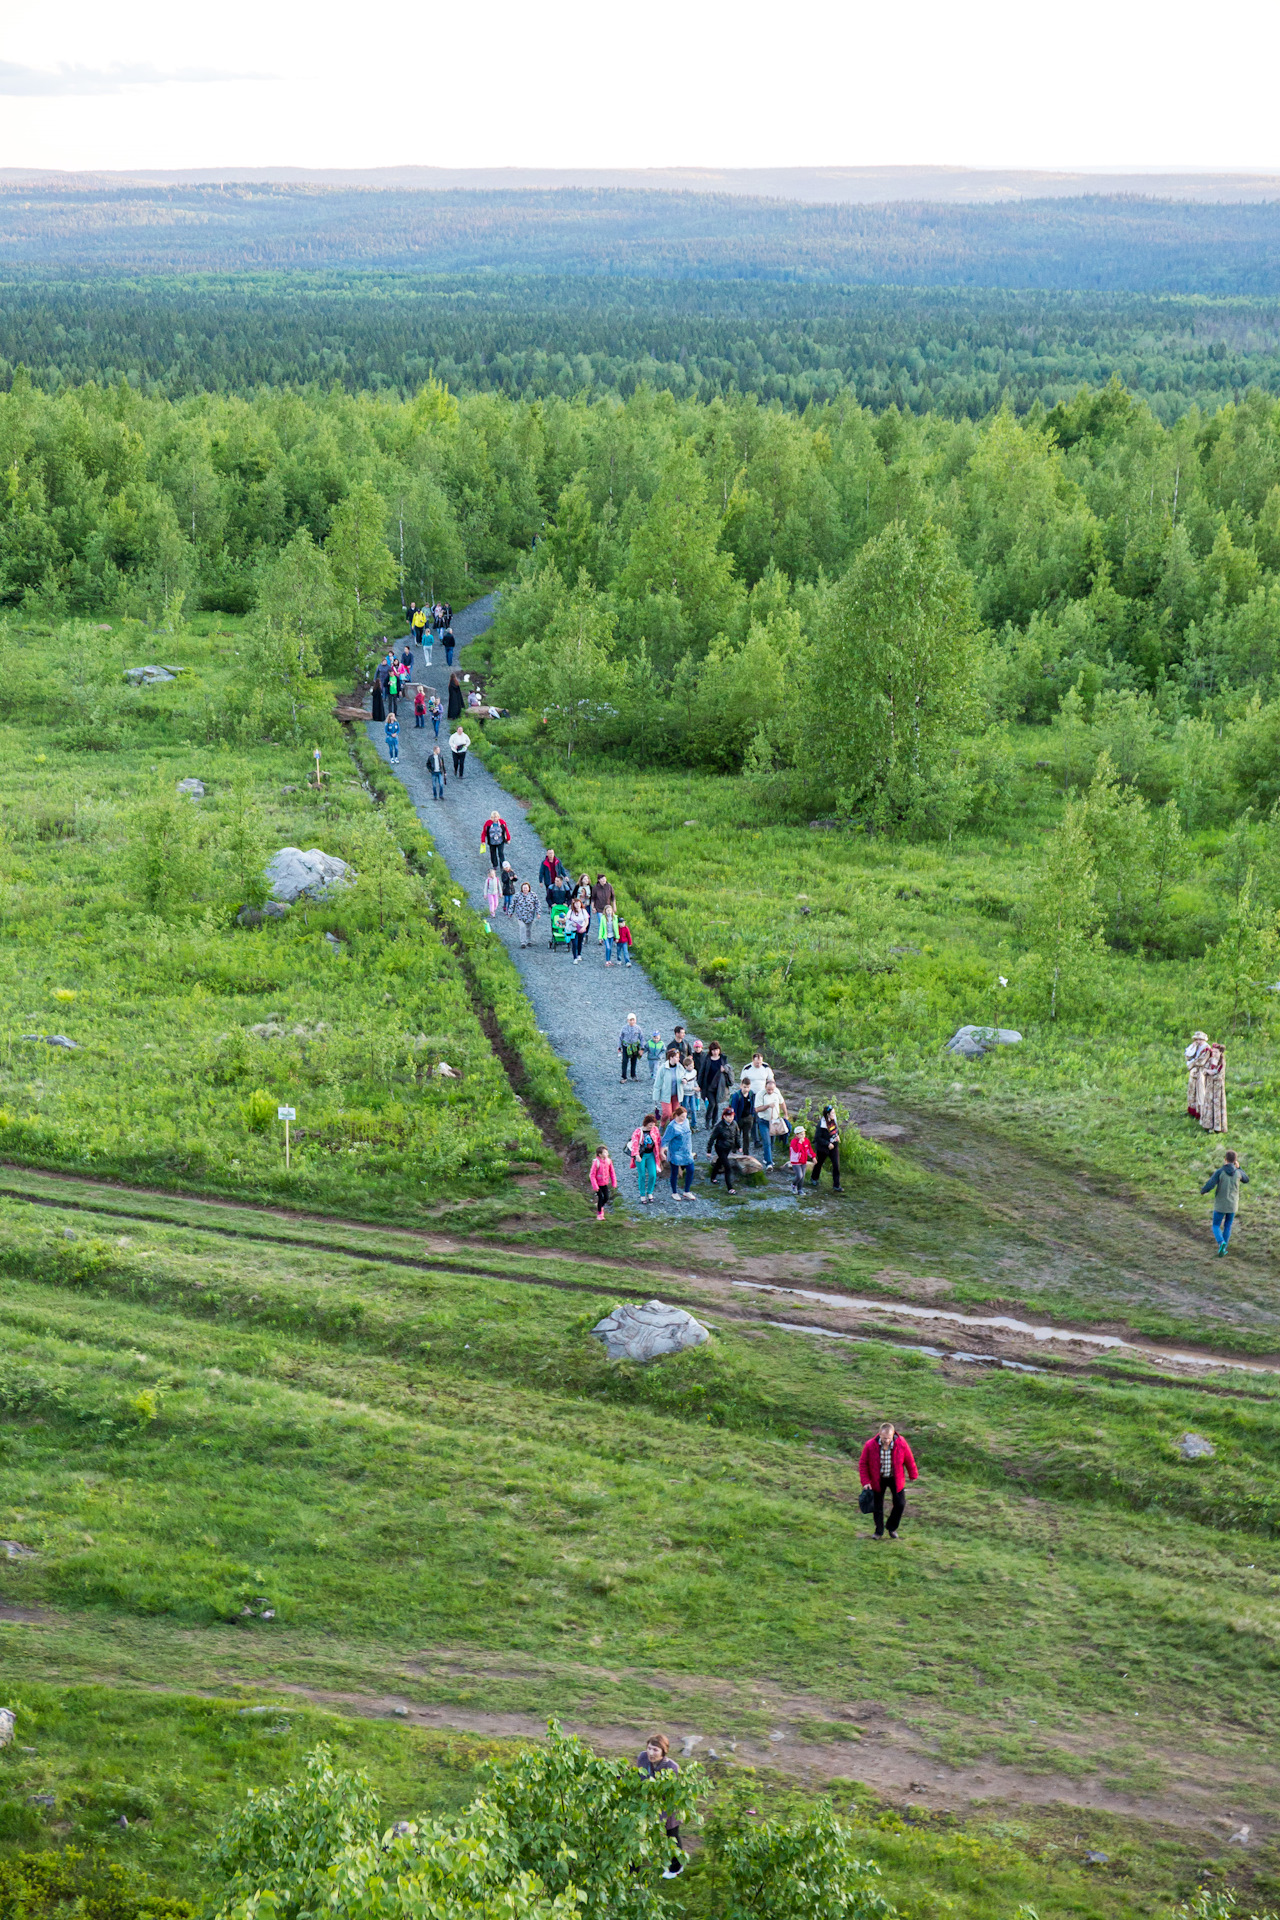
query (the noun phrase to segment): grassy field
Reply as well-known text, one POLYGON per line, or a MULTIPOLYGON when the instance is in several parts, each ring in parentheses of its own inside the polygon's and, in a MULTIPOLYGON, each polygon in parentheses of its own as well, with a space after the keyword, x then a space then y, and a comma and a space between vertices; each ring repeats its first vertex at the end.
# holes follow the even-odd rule
MULTIPOLYGON (((523 737, 519 724, 482 752, 532 806, 532 817, 573 867, 605 868, 617 885, 642 961, 707 1037, 721 1037, 735 1062, 759 1040, 775 1062, 819 1091, 842 1092, 868 1074, 912 1104, 1050 1155, 1062 1170, 1085 1169, 1112 1188, 1148 1197, 1165 1211, 1202 1210, 1197 1190, 1219 1159, 1221 1146, 1186 1118, 1182 1049, 1194 1028, 1209 1026, 1228 1043, 1230 1140, 1253 1171, 1241 1216, 1242 1244, 1269 1266, 1280 1245, 1280 1187, 1270 1171, 1280 1152, 1280 1064, 1273 1011, 1230 1028, 1230 994, 1204 958, 1152 960, 1112 951, 1099 959, 1087 997, 1056 1024, 1046 1020, 1021 961, 1027 944, 1021 923, 1042 867, 1046 833, 1061 817, 1061 792, 1046 764, 1034 765, 1045 739, 1023 730, 1011 813, 989 833, 967 832, 949 844, 783 825, 754 817, 744 784, 732 778, 642 771, 575 759, 572 769, 523 737), (1021 1029, 1025 1041, 969 1064, 943 1051, 944 1041, 965 1022, 1021 1029)), ((1222 833, 1193 837, 1194 870, 1175 898, 1177 924, 1211 928, 1223 918, 1222 833)))
POLYGON ((882 1828, 884 1861, 907 1912, 989 1915, 1001 1874, 1044 1914, 1159 1912, 1157 1896, 1237 1864, 1261 1888, 1280 1884, 1263 1810, 1275 1764, 1280 1384, 1166 1383, 1138 1368, 980 1373, 892 1348, 796 1338, 704 1282, 684 1290, 716 1330, 711 1346, 647 1371, 606 1365, 586 1329, 624 1291, 607 1265, 494 1247, 408 1267, 393 1262, 422 1238, 387 1230, 386 1260, 301 1244, 318 1230, 265 1225, 261 1242, 226 1244, 215 1209, 186 1203, 184 1225, 9 1200, 0 1207, 0 1317, 4 1330, 0 1527, 38 1556, 2 1565, 4 1667, 21 1743, 2 1757, 14 1838, 98 1836, 182 1886, 198 1875, 191 1847, 235 1789, 294 1763, 325 1711, 347 1714, 347 1745, 393 1779, 392 1804, 450 1793, 472 1747, 418 1732, 433 1716, 478 1736, 533 1730, 552 1711, 623 1746, 656 1719, 756 1760, 763 1793, 906 1763, 923 1826, 882 1828), (855 1450, 885 1407, 911 1436, 925 1470, 902 1549, 873 1546, 856 1505, 855 1450), (1246 1858, 1205 1836, 1204 1814, 1257 1817, 1263 1840, 1246 1858), (1213 1437, 1217 1460, 1187 1466, 1175 1446, 1188 1428, 1213 1437), (407 1729, 358 1728, 349 1715, 384 1716, 407 1708, 407 1729), (127 1839, 112 1830, 130 1782, 137 1795, 127 1839), (282 1712, 242 1717, 235 1689, 282 1712), (1110 1855, 1105 1873, 1082 1865, 1089 1850, 1110 1855))

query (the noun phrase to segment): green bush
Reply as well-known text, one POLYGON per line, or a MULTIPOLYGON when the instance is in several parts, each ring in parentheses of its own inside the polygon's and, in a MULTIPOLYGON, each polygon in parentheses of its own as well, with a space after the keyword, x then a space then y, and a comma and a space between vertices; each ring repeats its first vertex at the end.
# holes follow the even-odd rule
POLYGON ((255 1089, 241 1105, 241 1110, 246 1126, 252 1131, 261 1133, 266 1131, 276 1117, 277 1103, 264 1089, 255 1089))
POLYGON ((785 1825, 769 1821, 751 1822, 746 1814, 729 1814, 711 1822, 708 1835, 709 1872, 713 1887, 712 1906, 719 1920, 888 1920, 896 1911, 878 1890, 879 1868, 856 1854, 851 1830, 825 1804, 785 1825))

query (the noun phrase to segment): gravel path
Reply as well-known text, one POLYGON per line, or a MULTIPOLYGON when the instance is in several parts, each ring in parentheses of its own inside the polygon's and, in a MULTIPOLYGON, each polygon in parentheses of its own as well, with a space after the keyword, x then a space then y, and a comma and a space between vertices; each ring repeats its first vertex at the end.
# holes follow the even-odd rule
MULTIPOLYGON (((580 965, 574 966, 566 948, 551 949, 546 910, 535 925, 535 946, 521 950, 515 920, 498 915, 492 928, 509 949, 543 1032, 567 1065, 576 1091, 612 1154, 619 1179, 619 1198, 638 1205, 627 1150, 632 1132, 652 1103, 650 1077, 642 1061, 637 1082, 621 1084, 616 1040, 629 1012, 635 1013, 646 1038, 657 1030, 665 1041, 683 1016, 655 988, 640 965, 607 968, 594 929, 580 965)), ((429 719, 425 730, 415 729, 411 702, 401 702, 399 775, 460 890, 479 913, 484 911, 483 887, 490 860, 480 845, 481 826, 496 807, 512 831, 507 855, 519 877, 537 885, 537 870, 546 851, 518 800, 499 785, 475 755, 469 753, 462 781, 450 776, 443 801, 433 801, 425 760, 433 739, 429 719)), ((696 1172, 693 1202, 675 1201, 663 1176, 653 1209, 690 1217, 714 1217, 750 1198, 755 1206, 797 1205, 791 1194, 745 1189, 732 1200, 707 1187, 705 1157, 696 1172)), ((493 595, 473 603, 453 621, 463 672, 465 647, 492 624, 493 595)), ((438 645, 431 670, 415 655, 415 677, 446 699, 449 673, 438 645)), ((386 758, 382 724, 369 723, 369 738, 386 758)), ((441 744, 445 744, 449 724, 441 721, 441 744)), ((477 722, 466 729, 480 739, 477 722)), ((700 1150, 705 1136, 700 1130, 695 1141, 700 1150)))

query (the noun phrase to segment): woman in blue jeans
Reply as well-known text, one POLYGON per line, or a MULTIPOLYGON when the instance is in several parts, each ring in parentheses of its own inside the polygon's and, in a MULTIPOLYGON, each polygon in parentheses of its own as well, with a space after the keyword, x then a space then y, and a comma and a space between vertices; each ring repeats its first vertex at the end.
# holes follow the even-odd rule
POLYGON ((695 1162, 691 1128, 685 1108, 677 1103, 672 1113, 671 1119, 662 1136, 663 1153, 668 1167, 672 1195, 679 1198, 693 1199, 690 1190, 693 1180, 695 1162), (683 1193, 678 1192, 678 1182, 683 1177, 683 1193))

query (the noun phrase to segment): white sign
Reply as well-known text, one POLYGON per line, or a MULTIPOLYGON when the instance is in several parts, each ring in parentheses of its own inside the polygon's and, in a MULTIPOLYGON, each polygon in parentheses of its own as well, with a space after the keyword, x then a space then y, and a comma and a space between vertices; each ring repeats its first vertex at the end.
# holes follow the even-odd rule
POLYGON ((296 1119, 296 1110, 289 1106, 278 1106, 277 1113, 278 1120, 288 1122, 296 1119))

